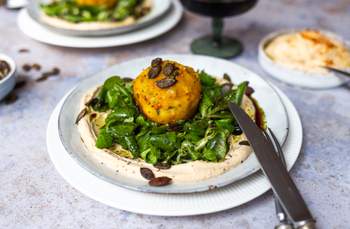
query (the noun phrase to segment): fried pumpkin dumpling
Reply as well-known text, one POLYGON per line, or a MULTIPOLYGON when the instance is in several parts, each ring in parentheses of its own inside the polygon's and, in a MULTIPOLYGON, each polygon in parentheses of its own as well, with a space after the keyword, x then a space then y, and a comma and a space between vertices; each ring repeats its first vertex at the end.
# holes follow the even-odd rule
POLYGON ((163 124, 174 123, 179 120, 185 120, 191 118, 197 110, 201 95, 201 86, 198 74, 190 67, 185 66, 173 61, 161 60, 160 58, 156 58, 148 68, 144 69, 134 81, 133 86, 133 92, 135 100, 143 114, 152 121, 163 124))
POLYGON ((78 5, 87 6, 102 6, 111 7, 115 5, 116 5, 117 1, 118 0, 76 0, 76 2, 78 5))

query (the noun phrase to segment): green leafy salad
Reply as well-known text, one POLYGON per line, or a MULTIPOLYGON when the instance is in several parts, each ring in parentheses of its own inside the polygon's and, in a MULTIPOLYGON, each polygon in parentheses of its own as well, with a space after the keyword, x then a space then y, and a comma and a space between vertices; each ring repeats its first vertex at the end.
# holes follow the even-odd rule
POLYGON ((96 147, 102 149, 112 149, 116 145, 120 145, 126 151, 131 153, 125 157, 135 158, 140 158, 153 165, 158 164, 171 165, 189 162, 199 160, 215 162, 223 161, 229 149, 230 142, 228 138, 232 135, 241 136, 242 132, 231 114, 227 105, 229 101, 241 105, 244 94, 250 95, 253 92, 247 93, 248 89, 252 90, 248 85, 247 81, 234 85, 228 81, 224 84, 220 85, 215 78, 203 71, 198 73, 202 89, 202 95, 197 112, 191 120, 179 121, 173 124, 159 124, 148 120, 139 110, 133 98, 132 80, 130 79, 113 76, 106 80, 91 99, 86 104, 86 114, 96 113, 93 117, 89 116, 92 124, 97 114, 104 114, 104 120, 96 132, 96 147))
POLYGON ((88 22, 117 22, 122 21, 129 17, 132 17, 136 19, 141 17, 148 13, 150 9, 149 7, 143 7, 142 5, 144 1, 142 0, 118 0, 115 4, 110 7, 101 4, 93 5, 88 5, 80 4, 75 0, 56 0, 52 2, 47 4, 41 4, 40 6, 43 12, 47 15, 52 17, 56 17, 73 23, 88 22))

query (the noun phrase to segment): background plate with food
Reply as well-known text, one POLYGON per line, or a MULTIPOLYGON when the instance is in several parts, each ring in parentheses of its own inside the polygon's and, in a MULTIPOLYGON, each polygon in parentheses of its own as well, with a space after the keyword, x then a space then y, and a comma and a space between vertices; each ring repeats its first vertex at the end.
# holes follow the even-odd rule
POLYGON ((89 37, 83 36, 71 36, 56 32, 47 28, 35 20, 28 14, 28 10, 24 9, 19 13, 17 22, 20 29, 26 35, 35 40, 48 44, 66 47, 81 48, 97 48, 127 45, 144 41, 160 36, 176 26, 182 17, 183 13, 183 6, 176 0, 172 0, 172 6, 162 19, 163 20, 158 20, 154 23, 142 28, 125 33, 108 36, 89 37))
POLYGON ((313 88, 329 88, 338 86, 344 83, 346 79, 340 78, 323 67, 331 67, 346 70, 350 70, 350 43, 337 35, 328 31, 312 29, 302 29, 300 30, 284 30, 275 32, 268 35, 260 42, 259 49, 259 61, 264 70, 274 77, 287 83, 299 86, 313 88))
POLYGON ((230 62, 209 57, 186 55, 168 55, 157 59, 150 57, 142 58, 119 64, 83 81, 72 91, 63 104, 59 118, 59 132, 63 144, 72 157, 90 172, 112 183, 135 190, 162 193, 180 193, 204 191, 216 187, 220 187, 241 179, 258 170, 259 166, 244 136, 240 131, 226 108, 227 99, 237 101, 254 119, 260 110, 254 106, 255 100, 265 113, 266 124, 275 132, 281 143, 286 139, 288 128, 287 114, 279 97, 269 84, 253 73, 230 62), (247 88, 247 81, 255 91, 252 97, 239 93, 247 88), (171 179, 171 184, 159 187, 164 182, 165 177, 171 179), (164 179, 159 181, 153 181, 153 176, 164 179), (117 76, 127 77, 126 82, 117 76), (131 84, 130 79, 139 76, 131 84), (206 73, 217 76, 217 80, 206 73))
POLYGON ((29 4, 27 8, 30 16, 35 20, 46 27, 56 32, 68 35, 79 36, 103 36, 123 33, 142 28, 151 24, 167 14, 171 7, 171 0, 67 0, 43 1, 37 1, 33 0, 29 4))

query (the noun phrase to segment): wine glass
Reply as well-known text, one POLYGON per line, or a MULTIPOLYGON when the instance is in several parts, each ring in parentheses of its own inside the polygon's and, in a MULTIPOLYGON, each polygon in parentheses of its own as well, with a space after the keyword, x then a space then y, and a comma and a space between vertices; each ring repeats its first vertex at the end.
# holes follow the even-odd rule
POLYGON ((222 32, 224 24, 223 18, 225 17, 238 15, 243 13, 249 10, 256 4, 257 0, 181 0, 182 4, 190 11, 206 16, 212 17, 212 35, 209 35, 195 39, 191 42, 191 51, 196 54, 201 54, 223 58, 228 58, 233 57, 238 55, 242 52, 243 48, 242 44, 239 40, 232 38, 227 37, 222 35, 222 32))

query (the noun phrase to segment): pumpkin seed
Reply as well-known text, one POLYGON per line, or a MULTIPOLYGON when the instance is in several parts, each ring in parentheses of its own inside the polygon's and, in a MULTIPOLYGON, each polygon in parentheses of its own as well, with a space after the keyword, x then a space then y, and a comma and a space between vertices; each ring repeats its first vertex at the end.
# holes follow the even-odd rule
POLYGON ((78 124, 81 119, 87 114, 87 109, 85 108, 81 111, 80 112, 77 117, 75 123, 76 124, 78 124))
POLYGON ((161 71, 161 66, 159 65, 155 66, 152 66, 148 73, 148 77, 151 79, 156 78, 159 74, 161 71))
POLYGON ((11 93, 7 95, 4 99, 4 103, 7 105, 14 103, 18 100, 18 96, 13 92, 11 92, 11 93))
POLYGON ((251 96, 255 91, 252 87, 248 86, 246 89, 245 93, 247 96, 251 96))
POLYGON ((132 82, 134 80, 131 78, 126 77, 122 79, 124 80, 122 81, 127 82, 132 82))
POLYGON ((166 78, 161 80, 160 80, 156 82, 156 84, 159 88, 163 89, 168 88, 174 85, 177 81, 176 79, 170 78, 166 78))
POLYGON ((28 82, 25 80, 21 80, 17 81, 14 88, 17 89, 23 88, 26 84, 28 82))
POLYGON ((31 70, 32 68, 32 66, 28 64, 24 64, 22 67, 23 70, 27 72, 31 70))
POLYGON ((244 141, 240 141, 239 144, 240 145, 250 146, 250 143, 246 140, 242 140, 244 141))
POLYGON ((222 85, 221 90, 221 94, 224 95, 230 91, 231 91, 231 90, 233 86, 233 84, 231 83, 226 83, 222 85))
POLYGON ((169 185, 171 183, 172 179, 168 177, 164 176, 160 177, 154 178, 149 181, 149 185, 154 186, 162 186, 169 185))
POLYGON ((175 65, 172 63, 168 63, 164 66, 163 70, 163 74, 167 76, 171 76, 172 74, 176 69, 175 65))
POLYGON ((151 65, 153 67, 158 66, 162 64, 162 59, 160 58, 156 58, 152 60, 151 65))
POLYGON ((151 169, 147 168, 143 168, 145 167, 141 168, 140 167, 140 172, 142 176, 143 177, 148 180, 151 180, 155 178, 155 176, 151 169))
POLYGON ((224 73, 223 78, 224 79, 231 83, 232 83, 230 76, 226 73, 224 73))
POLYGON ((167 163, 163 163, 160 162, 156 164, 155 163, 154 167, 160 169, 170 169, 171 165, 167 163))
POLYGON ((33 63, 31 67, 35 70, 40 71, 41 69, 41 65, 37 63, 34 63, 34 65, 33 63))

